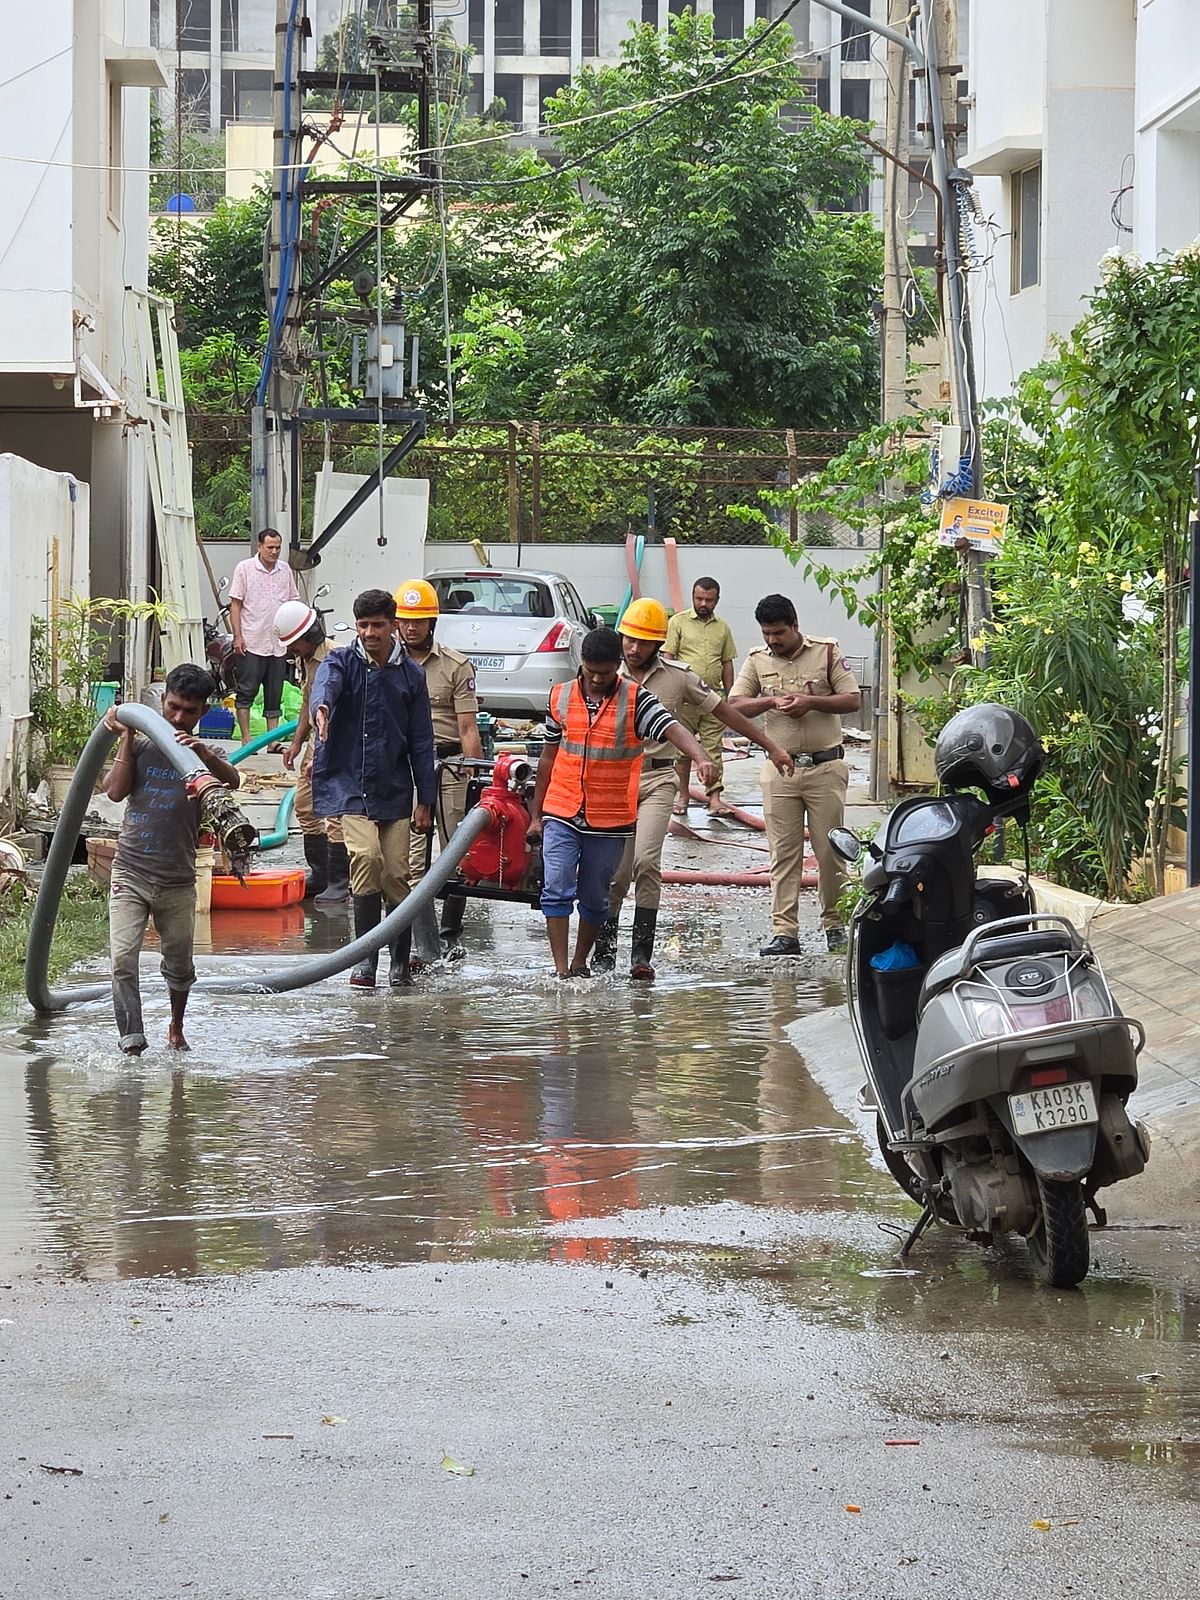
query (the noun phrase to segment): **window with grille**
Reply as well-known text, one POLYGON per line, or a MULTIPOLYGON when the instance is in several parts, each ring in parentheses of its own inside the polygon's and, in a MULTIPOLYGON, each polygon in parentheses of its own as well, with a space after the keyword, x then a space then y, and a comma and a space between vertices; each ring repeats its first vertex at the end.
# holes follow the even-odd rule
POLYGON ((523 0, 495 0, 495 24, 494 47, 496 54, 524 54, 524 11, 523 0))
POLYGON ((210 0, 176 0, 176 49, 183 51, 210 52, 212 43, 210 0))
POLYGON ((1040 236, 1041 162, 1012 174, 1011 185, 1012 251, 1011 292, 1015 294, 1038 283, 1040 279, 1040 236))
POLYGON ((513 124, 520 124, 523 119, 523 76, 516 74, 496 74, 494 79, 495 113, 500 119, 513 124))
POLYGON ((582 56, 587 57, 596 57, 599 53, 599 0, 582 0, 582 56))
MULTIPOLYGON (((841 20, 841 56, 843 61, 868 61, 870 57, 871 32, 862 24, 844 15, 841 20)), ((864 16, 869 17, 871 13, 871 0, 847 0, 847 3, 864 16)))
POLYGON ((742 37, 744 12, 742 0, 713 0, 714 36, 719 39, 730 40, 742 37))
POLYGON ((566 56, 570 53, 571 8, 570 0, 540 0, 540 53, 544 56, 566 56))

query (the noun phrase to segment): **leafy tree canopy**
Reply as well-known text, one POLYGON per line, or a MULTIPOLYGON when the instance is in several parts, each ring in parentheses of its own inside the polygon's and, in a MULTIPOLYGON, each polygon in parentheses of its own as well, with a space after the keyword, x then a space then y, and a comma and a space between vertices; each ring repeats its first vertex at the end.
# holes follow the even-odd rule
MULTIPOLYGON (((728 63, 744 44, 714 40, 711 17, 683 13, 662 35, 650 27, 632 28, 619 66, 589 69, 547 105, 554 159, 509 144, 494 121, 458 118, 452 101, 445 105, 447 226, 445 244, 456 411, 460 418, 542 418, 571 422, 612 417, 658 427, 680 425, 854 427, 873 414, 877 392, 877 346, 868 311, 882 270, 879 237, 869 217, 845 210, 868 176, 850 124, 813 109, 788 29, 758 29, 759 47, 732 69, 728 63)), ((246 349, 263 346, 263 234, 270 206, 264 190, 251 201, 218 205, 212 219, 157 255, 153 286, 177 298, 190 345, 227 331, 246 349)), ((384 237, 383 297, 403 299, 409 330, 421 334, 420 395, 434 417, 447 413, 440 223, 434 206, 384 237)), ((372 198, 304 206, 305 282, 375 223, 372 198)), ((351 327, 339 315, 359 305, 350 286, 352 267, 322 294, 320 348, 328 353, 326 381, 347 382, 351 327)), ((374 267, 373 249, 356 266, 374 267)))

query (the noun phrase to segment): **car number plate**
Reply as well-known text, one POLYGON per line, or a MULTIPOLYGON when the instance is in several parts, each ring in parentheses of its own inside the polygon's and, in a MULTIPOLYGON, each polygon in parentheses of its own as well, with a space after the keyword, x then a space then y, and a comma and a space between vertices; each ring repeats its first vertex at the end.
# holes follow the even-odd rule
POLYGON ((503 655, 473 655, 470 659, 477 668, 504 668, 506 659, 503 655))
POLYGON ((1007 1097, 1015 1134, 1024 1135, 1055 1131, 1096 1123, 1098 1118, 1094 1089, 1090 1082, 1072 1082, 1045 1088, 1034 1089, 1022 1094, 1012 1094, 1007 1097))

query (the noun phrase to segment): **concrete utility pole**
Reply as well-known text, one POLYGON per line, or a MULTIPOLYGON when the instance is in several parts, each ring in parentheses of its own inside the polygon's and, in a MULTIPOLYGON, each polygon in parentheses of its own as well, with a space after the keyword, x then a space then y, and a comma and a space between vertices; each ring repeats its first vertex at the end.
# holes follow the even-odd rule
MULTIPOLYGON (((907 408, 908 345, 904 307, 909 281, 907 258, 901 234, 909 208, 907 85, 909 56, 896 39, 888 39, 886 61, 888 95, 884 144, 893 159, 885 161, 883 175, 884 199, 883 227, 885 256, 882 295, 881 362, 881 420, 885 423, 901 419, 907 408)), ((878 580, 883 620, 876 632, 874 684, 876 700, 872 728, 870 788, 873 800, 886 799, 890 786, 891 716, 898 687, 893 667, 892 630, 886 614, 886 575, 881 567, 878 580)), ((889 24, 898 28, 908 16, 909 0, 889 0, 889 24)))
POLYGON ((270 381, 251 414, 251 547, 256 548, 257 533, 264 527, 275 526, 278 512, 289 503, 291 464, 279 426, 279 417, 292 414, 299 396, 295 380, 299 344, 298 319, 291 314, 300 280, 300 252, 285 248, 298 223, 297 191, 301 156, 301 101, 300 74, 308 31, 307 0, 276 0, 271 208, 266 261, 271 368, 270 381), (281 316, 276 312, 282 294, 281 316))

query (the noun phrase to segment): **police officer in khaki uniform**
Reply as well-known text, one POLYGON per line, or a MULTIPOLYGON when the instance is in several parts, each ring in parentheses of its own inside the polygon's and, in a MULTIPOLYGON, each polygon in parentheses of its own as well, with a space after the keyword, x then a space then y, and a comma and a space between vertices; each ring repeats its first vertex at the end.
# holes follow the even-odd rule
MULTIPOLYGON (((724 697, 731 690, 736 649, 731 628, 714 613, 721 594, 716 578, 700 577, 692 587, 692 609, 675 614, 670 620, 664 653, 691 668, 704 683, 724 697)), ((681 718, 685 726, 695 733, 716 767, 716 776, 706 793, 709 814, 720 815, 729 811, 722 800, 723 780, 723 723, 713 714, 688 708, 681 718)), ((676 814, 686 815, 690 796, 690 763, 685 760, 678 763, 679 795, 674 807, 676 814)))
MULTIPOLYGON (((313 813, 311 780, 313 753, 311 746, 301 763, 296 783, 294 814, 302 833, 306 865, 306 896, 321 905, 345 904, 349 899, 349 859, 338 818, 320 818, 313 813)), ((311 730, 310 709, 311 690, 316 671, 330 648, 318 612, 301 600, 289 600, 279 606, 274 616, 274 630, 287 655, 294 656, 299 664, 302 694, 301 708, 294 735, 282 758, 286 768, 293 771, 308 742, 311 730)))
POLYGON ((773 937, 759 952, 763 956, 800 954, 797 906, 802 883, 805 822, 817 861, 822 924, 830 952, 845 950, 847 937, 839 921, 837 903, 846 869, 828 843, 829 830, 843 824, 848 772, 843 753, 841 717, 860 708, 859 686, 836 640, 806 636, 799 631, 796 609, 787 597, 775 593, 760 600, 755 612, 766 646, 750 652, 733 685, 729 703, 748 717, 765 716, 765 730, 793 754, 796 771, 786 778, 767 765, 763 773, 764 810, 771 863, 773 937))
MULTIPOLYGON (((662 883, 660 859, 672 816, 677 752, 672 744, 661 742, 645 745, 639 788, 636 829, 627 844, 609 892, 610 915, 597 939, 593 964, 604 971, 614 967, 621 904, 632 881, 636 887, 631 956, 631 978, 651 981, 655 975, 652 960, 662 883)), ((661 654, 668 630, 667 610, 656 599, 644 598, 631 602, 616 630, 623 636, 623 673, 655 696, 681 723, 686 711, 710 716, 761 746, 781 773, 790 775, 794 767, 787 751, 774 743, 742 715, 731 708, 688 667, 661 654)))
MULTIPOLYGON (((436 759, 440 762, 459 757, 482 760, 483 753, 476 720, 479 708, 473 663, 461 653, 437 642, 434 636, 439 607, 436 591, 424 578, 407 580, 395 591, 397 632, 411 659, 424 669, 432 712, 436 759)), ((434 810, 439 843, 443 846, 465 815, 467 779, 454 777, 442 768, 434 810)), ((419 917, 414 927, 413 966, 418 970, 443 955, 437 936, 437 924, 431 908, 429 915, 419 917)), ((445 901, 440 935, 447 955, 455 953, 466 901, 460 897, 445 901)), ((414 831, 410 836, 410 885, 415 885, 426 872, 426 836, 414 831)))

